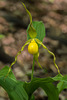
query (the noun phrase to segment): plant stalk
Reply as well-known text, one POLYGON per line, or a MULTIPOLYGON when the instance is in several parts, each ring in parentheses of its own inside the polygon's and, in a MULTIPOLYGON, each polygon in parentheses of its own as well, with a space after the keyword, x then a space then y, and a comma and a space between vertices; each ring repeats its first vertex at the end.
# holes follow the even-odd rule
POLYGON ((33 79, 33 74, 34 70, 35 58, 33 55, 33 62, 32 69, 31 80, 33 79))

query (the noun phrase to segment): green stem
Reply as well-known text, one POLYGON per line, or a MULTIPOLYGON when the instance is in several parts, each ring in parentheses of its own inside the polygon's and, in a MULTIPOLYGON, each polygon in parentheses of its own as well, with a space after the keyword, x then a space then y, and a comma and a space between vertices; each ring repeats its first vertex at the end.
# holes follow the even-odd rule
POLYGON ((32 69, 31 80, 33 79, 33 74, 34 70, 35 58, 33 55, 33 64, 32 69))

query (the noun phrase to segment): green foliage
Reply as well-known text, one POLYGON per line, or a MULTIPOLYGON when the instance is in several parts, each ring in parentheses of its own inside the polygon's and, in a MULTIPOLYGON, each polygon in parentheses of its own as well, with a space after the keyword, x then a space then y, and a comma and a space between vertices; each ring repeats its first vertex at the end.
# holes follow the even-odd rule
POLYGON ((31 100, 35 100, 35 98, 33 94, 30 99, 31 100))
MULTIPOLYGON (((44 25, 42 21, 38 22, 40 21, 33 21, 32 24, 35 29, 37 34, 36 38, 40 40, 42 43, 44 36, 45 38, 45 29, 44 25)), ((30 25, 29 25, 27 29, 27 40, 31 39, 30 34, 29 36, 28 32, 30 25)), ((31 34, 32 34, 32 33, 31 32, 31 34)))
MULTIPOLYGON (((0 70, 0 78, 3 78, 1 77, 5 78, 5 76, 6 76, 9 69, 8 65, 7 67, 6 65, 4 68, 0 70)), ((9 75, 9 77, 15 80, 16 80, 15 76, 13 75, 12 70, 9 75)))
POLYGON ((24 84, 24 87, 29 97, 30 98, 32 94, 36 89, 40 87, 46 92, 48 96, 48 100, 59 100, 58 96, 59 94, 58 93, 58 89, 51 83, 53 83, 53 79, 49 78, 34 78, 31 82, 27 83, 24 84))
POLYGON ((1 70, 0 71, 0 86, 2 86, 7 92, 9 96, 10 100, 28 100, 28 96, 26 92, 23 87, 24 82, 20 83, 22 82, 16 80, 14 75, 13 75, 12 70, 9 75, 7 75, 9 76, 5 78, 6 75, 9 69, 10 68, 6 66, 1 70))
POLYGON ((48 100, 59 100, 59 94, 63 89, 67 89, 67 75, 66 75, 62 77, 59 73, 56 77, 50 78, 51 77, 45 78, 35 78, 30 82, 25 82, 17 81, 13 73, 12 72, 11 70, 8 76, 8 77, 5 78, 6 75, 9 69, 9 68, 10 67, 6 66, 1 70, 0 71, 0 86, 2 86, 7 92, 10 98, 10 100, 35 100, 34 96, 32 95, 35 90, 40 87, 41 88, 46 92, 48 96, 48 100), (56 81, 61 81, 57 84, 57 88, 56 86, 54 86, 53 82, 56 81))
POLYGON ((5 36, 2 34, 0 34, 0 39, 4 38, 5 36))
POLYGON ((57 87, 59 90, 60 93, 63 89, 67 89, 67 76, 66 74, 63 78, 62 76, 62 80, 58 83, 57 87))
POLYGON ((59 92, 59 94, 62 90, 67 89, 67 75, 61 76, 63 75, 59 74, 52 79, 55 81, 60 81, 57 85, 57 87, 59 92))

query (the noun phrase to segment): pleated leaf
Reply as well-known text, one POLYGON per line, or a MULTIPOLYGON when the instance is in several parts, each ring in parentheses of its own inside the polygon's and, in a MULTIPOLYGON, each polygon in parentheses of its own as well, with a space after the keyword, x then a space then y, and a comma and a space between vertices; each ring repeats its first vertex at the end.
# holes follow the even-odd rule
POLYGON ((30 98, 32 94, 36 89, 40 87, 47 93, 48 99, 49 100, 59 100, 59 98, 58 89, 54 86, 52 82, 54 81, 50 78, 35 78, 29 83, 25 83, 24 86, 25 90, 26 90, 29 97, 30 98))
POLYGON ((2 86, 6 91, 7 92, 10 99, 11 100, 28 100, 28 96, 26 92, 23 87, 24 82, 17 81, 14 76, 11 70, 11 72, 10 72, 7 78, 4 77, 6 76, 9 69, 9 67, 5 66, 0 72, 0 86, 2 86))

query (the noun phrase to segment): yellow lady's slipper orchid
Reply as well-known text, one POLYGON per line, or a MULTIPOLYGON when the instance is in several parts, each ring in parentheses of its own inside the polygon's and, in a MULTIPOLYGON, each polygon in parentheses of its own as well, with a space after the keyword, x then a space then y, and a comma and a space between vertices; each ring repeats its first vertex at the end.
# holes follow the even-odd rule
POLYGON ((29 53, 34 55, 38 53, 38 45, 33 38, 31 42, 28 46, 28 51, 29 53))
POLYGON ((23 5, 29 15, 30 19, 30 26, 28 32, 31 39, 30 39, 27 41, 26 42, 22 47, 21 49, 17 54, 15 58, 15 60, 11 65, 8 72, 7 77, 10 71, 12 66, 16 63, 17 59, 17 57, 20 53, 21 55, 21 53, 24 49, 25 46, 28 45, 28 52, 34 56, 34 60, 37 61, 38 64, 40 68, 42 68, 39 62, 38 61, 39 54, 38 50, 39 52, 38 48, 39 50, 38 44, 42 45, 44 49, 45 49, 54 57, 53 62, 54 60, 54 64, 57 69, 59 74, 60 74, 60 71, 56 63, 55 62, 56 58, 53 52, 49 51, 47 47, 38 39, 36 37, 37 34, 35 29, 34 28, 32 24, 32 18, 31 14, 27 9, 23 2, 22 3, 23 5))

